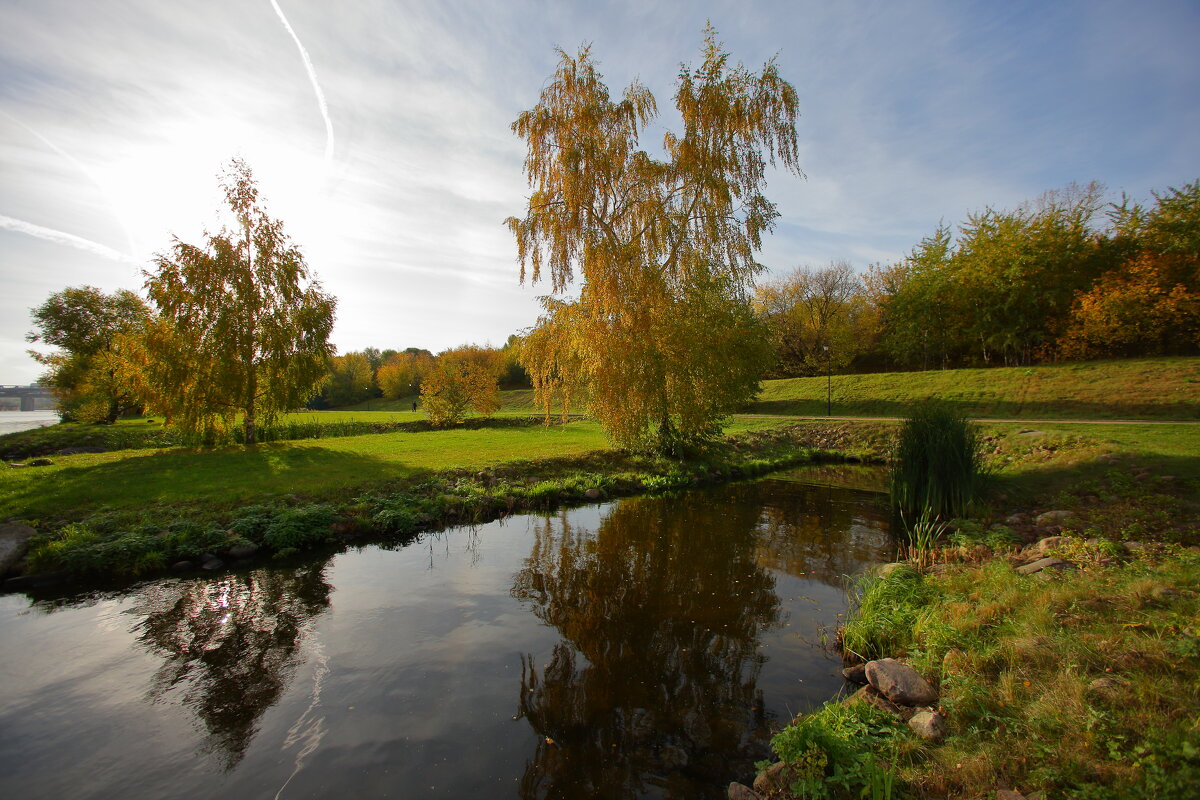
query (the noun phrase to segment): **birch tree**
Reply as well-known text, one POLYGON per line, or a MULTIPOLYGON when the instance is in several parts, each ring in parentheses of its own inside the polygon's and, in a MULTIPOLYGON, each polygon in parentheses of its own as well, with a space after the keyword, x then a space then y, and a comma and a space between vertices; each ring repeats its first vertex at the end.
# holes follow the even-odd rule
POLYGON ((700 67, 680 66, 675 101, 684 129, 663 135, 661 159, 640 148, 640 136, 658 113, 651 91, 636 80, 614 101, 587 46, 573 56, 559 50, 559 65, 534 108, 522 113, 511 127, 527 144, 525 171, 532 190, 524 217, 507 220, 518 244, 522 280, 548 280, 553 300, 560 300, 579 283, 568 325, 540 324, 554 334, 535 338, 575 352, 580 369, 574 379, 589 388, 589 408, 617 444, 675 452, 689 441, 715 434, 723 415, 754 395, 766 354, 765 339, 746 298, 760 265, 753 257, 779 213, 764 193, 768 165, 799 174, 796 140, 797 95, 771 60, 756 73, 730 61, 709 25, 700 67))
POLYGON ((311 277, 301 251, 284 232, 282 221, 271 219, 260 202, 258 188, 246 163, 234 158, 222 179, 222 187, 237 228, 206 235, 203 246, 175 240, 169 252, 155 256, 155 271, 146 273, 146 288, 165 326, 151 341, 157 365, 155 382, 174 424, 203 439, 216 430, 232 426, 240 418, 246 444, 256 443, 258 425, 269 424, 279 412, 301 406, 313 395, 324 378, 334 349, 328 340, 332 328, 336 300, 323 292, 319 283, 311 277))

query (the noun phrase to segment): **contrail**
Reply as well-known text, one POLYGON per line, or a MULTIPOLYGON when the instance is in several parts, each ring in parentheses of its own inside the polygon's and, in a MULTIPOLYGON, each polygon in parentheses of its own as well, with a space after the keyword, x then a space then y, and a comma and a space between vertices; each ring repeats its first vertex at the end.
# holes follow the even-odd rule
POLYGON ((110 205, 108 209, 122 229, 126 237, 131 256, 137 252, 138 248, 134 237, 128 224, 119 211, 119 206, 114 200, 105 186, 90 169, 69 153, 38 131, 5 111, 0 110, 0 114, 15 124, 23 128, 47 147, 66 160, 93 183, 110 205))
POLYGON ((324 120, 327 136, 324 157, 327 164, 332 160, 334 145, 334 137, 333 128, 325 97, 317 79, 314 67, 308 53, 285 16, 277 1, 270 0, 271 4, 285 28, 295 43, 301 55, 317 99, 320 111, 324 120))
POLYGON ((0 228, 59 244, 68 246, 115 261, 137 265, 141 263, 131 257, 114 249, 82 237, 54 229, 37 225, 0 214, 0 228))

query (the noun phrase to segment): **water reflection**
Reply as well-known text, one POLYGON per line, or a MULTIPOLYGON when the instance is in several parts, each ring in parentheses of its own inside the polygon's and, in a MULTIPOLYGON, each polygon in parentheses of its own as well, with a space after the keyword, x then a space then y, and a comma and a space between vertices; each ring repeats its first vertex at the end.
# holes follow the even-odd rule
POLYGON ((525 659, 517 710, 541 737, 535 754, 528 762, 519 786, 522 798, 623 797, 652 793, 681 798, 728 780, 731 770, 761 757, 767 724, 756 683, 765 658, 759 651, 760 633, 781 623, 782 611, 773 576, 757 562, 755 533, 760 507, 755 504, 712 504, 712 498, 690 495, 674 499, 628 500, 612 507, 595 531, 575 529, 566 517, 547 521, 536 533, 532 552, 514 582, 512 593, 564 637, 547 664, 525 659))
MULTIPOLYGON (((761 486, 737 487, 733 490, 741 494, 756 489, 764 499, 759 521, 757 560, 763 566, 832 586, 841 586, 844 576, 852 574, 863 564, 880 560, 889 550, 888 524, 889 512, 881 496, 832 486, 783 481, 770 481, 770 492, 763 492, 761 486)), ((749 496, 737 500, 747 503, 749 496)))
POLYGON ((215 579, 153 584, 139 590, 129 613, 143 618, 135 627, 140 645, 164 660, 152 679, 148 695, 154 701, 176 699, 193 712, 205 734, 204 750, 213 753, 228 771, 240 762, 257 730, 259 718, 284 695, 296 666, 302 662, 301 645, 314 618, 329 607, 331 588, 324 578, 324 560, 291 569, 259 569, 245 573, 231 573, 215 579))

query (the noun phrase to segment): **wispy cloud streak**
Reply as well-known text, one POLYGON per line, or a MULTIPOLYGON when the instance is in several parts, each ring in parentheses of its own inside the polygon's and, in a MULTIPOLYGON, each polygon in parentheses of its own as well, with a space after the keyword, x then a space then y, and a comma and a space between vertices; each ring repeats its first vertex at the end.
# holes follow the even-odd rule
POLYGON ((71 247, 118 262, 133 264, 140 264, 131 257, 114 249, 82 237, 54 229, 40 226, 0 214, 0 229, 16 232, 54 243, 71 247))
POLYGON ((317 99, 320 111, 324 120, 327 136, 324 157, 326 163, 331 162, 334 149, 334 137, 333 128, 326 100, 317 78, 314 66, 308 53, 290 24, 276 0, 270 0, 271 4, 285 28, 295 43, 301 55, 317 99))

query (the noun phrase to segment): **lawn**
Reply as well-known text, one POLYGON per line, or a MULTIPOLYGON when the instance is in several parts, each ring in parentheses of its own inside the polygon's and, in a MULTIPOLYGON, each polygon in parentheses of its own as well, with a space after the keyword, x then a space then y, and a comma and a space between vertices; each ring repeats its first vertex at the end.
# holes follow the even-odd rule
MULTIPOLYGON (((951 404, 969 417, 1044 419, 1149 419, 1200 420, 1200 357, 1179 357, 1104 361, 1012 368, 968 369, 831 376, 833 415, 903 416, 908 403, 933 396, 951 404)), ((821 376, 765 381, 759 399, 745 408, 746 412, 821 416, 826 413, 827 378, 821 376)))

